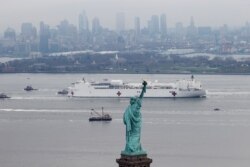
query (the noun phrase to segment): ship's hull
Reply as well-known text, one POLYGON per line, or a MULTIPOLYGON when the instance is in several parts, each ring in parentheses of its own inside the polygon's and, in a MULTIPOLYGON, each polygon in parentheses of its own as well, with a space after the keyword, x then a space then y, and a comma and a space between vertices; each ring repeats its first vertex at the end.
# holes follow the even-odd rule
MULTIPOLYGON (((69 91, 69 95, 73 97, 98 98, 127 98, 135 96, 139 96, 141 92, 141 89, 96 89, 90 86, 84 87, 86 88, 81 87, 80 89, 76 88, 72 88, 70 92, 69 91)), ((206 91, 202 89, 193 89, 187 90, 189 89, 184 90, 176 89, 147 89, 145 95, 144 93, 144 97, 153 98, 186 98, 205 97, 206 95, 206 91)))

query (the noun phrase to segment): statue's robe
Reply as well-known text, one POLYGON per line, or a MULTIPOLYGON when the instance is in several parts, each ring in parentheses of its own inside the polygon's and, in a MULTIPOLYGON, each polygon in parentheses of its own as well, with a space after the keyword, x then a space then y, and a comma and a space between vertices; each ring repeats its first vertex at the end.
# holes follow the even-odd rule
POLYGON ((143 152, 140 141, 141 131, 141 114, 140 110, 141 106, 141 99, 139 98, 137 98, 135 103, 133 105, 129 105, 124 113, 123 117, 123 121, 126 126, 126 146, 124 152, 129 154, 130 153, 139 153, 143 152))

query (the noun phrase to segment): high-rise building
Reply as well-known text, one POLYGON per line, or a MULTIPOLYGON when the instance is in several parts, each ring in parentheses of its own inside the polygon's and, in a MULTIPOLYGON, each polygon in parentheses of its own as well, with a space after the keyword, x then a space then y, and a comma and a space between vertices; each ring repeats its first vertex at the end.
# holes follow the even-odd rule
POLYGON ((147 22, 147 26, 148 32, 150 32, 151 34, 152 29, 151 20, 148 20, 147 22))
POLYGON ((79 16, 79 33, 86 32, 90 31, 89 30, 89 24, 87 16, 85 11, 83 11, 79 16))
POLYGON ((70 36, 68 37, 76 36, 77 34, 77 29, 74 25, 69 23, 67 20, 63 20, 63 22, 62 20, 58 26, 57 25, 58 29, 58 33, 62 36, 70 36))
MULTIPOLYGON (((66 20, 62 20, 64 21, 61 21, 59 25, 57 27, 57 31, 53 31, 54 40, 58 34, 60 37, 60 43, 63 48, 71 47, 73 43, 75 43, 77 40, 77 27, 75 25, 71 24, 66 20), (66 47, 62 46, 64 45, 68 46, 66 47)), ((52 32, 51 29, 50 32, 52 32)), ((52 38, 52 33, 51 36, 52 38)))
POLYGON ((191 16, 190 21, 190 27, 195 27, 195 25, 194 21, 193 16, 191 16))
POLYGON ((187 37, 193 39, 197 34, 197 28, 195 26, 194 20, 192 16, 190 19, 190 24, 187 28, 187 37))
POLYGON ((140 33, 140 18, 138 17, 136 17, 134 21, 134 28, 136 35, 139 35, 140 33))
POLYGON ((4 33, 4 39, 11 40, 12 41, 16 41, 16 33, 14 29, 10 28, 8 28, 4 33))
POLYGON ((212 28, 208 26, 203 26, 205 27, 198 27, 198 31, 197 31, 199 36, 207 36, 211 35, 212 31, 212 28))
POLYGON ((100 33, 101 29, 101 27, 99 19, 96 17, 92 20, 92 33, 95 34, 100 33))
POLYGON ((64 21, 61 21, 59 25, 56 27, 58 27, 58 31, 60 35, 66 36, 68 34, 69 22, 66 20, 62 20, 64 21))
POLYGON ((177 22, 175 26, 175 33, 177 38, 181 39, 183 37, 185 32, 183 24, 181 22, 177 22))
POLYGON ((166 16, 165 14, 162 14, 160 18, 160 31, 162 35, 166 35, 167 33, 167 29, 166 16))
POLYGON ((42 22, 40 24, 40 43, 39 47, 40 45, 39 49, 41 53, 48 53, 49 51, 49 38, 50 34, 49 30, 49 26, 47 25, 42 22))
POLYGON ((246 36, 250 36, 250 23, 248 22, 246 22, 245 26, 246 36))
POLYGON ((89 29, 89 22, 85 11, 83 11, 79 16, 79 39, 81 44, 88 44, 90 39, 88 38, 90 38, 89 29))
POLYGON ((154 15, 151 17, 150 26, 150 31, 152 34, 156 34, 159 33, 159 16, 158 15, 154 15))
POLYGON ((36 28, 31 24, 33 23, 22 23, 21 28, 21 35, 22 35, 24 39, 28 40, 32 39, 36 39, 37 35, 37 31, 36 28))
POLYGON ((125 14, 123 13, 117 13, 116 16, 116 32, 118 33, 122 33, 120 32, 125 31, 125 14))

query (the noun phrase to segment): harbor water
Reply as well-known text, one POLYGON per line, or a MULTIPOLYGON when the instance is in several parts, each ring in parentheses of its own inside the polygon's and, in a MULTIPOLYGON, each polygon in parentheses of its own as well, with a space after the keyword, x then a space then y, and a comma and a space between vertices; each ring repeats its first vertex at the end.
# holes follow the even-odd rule
MULTIPOLYGON (((0 93, 4 92, 12 98, 8 99, 0 99, 0 166, 7 167, 101 167, 118 167, 114 159, 118 158, 125 145, 125 129, 122 118, 124 112, 129 103, 129 99, 110 98, 106 99, 100 98, 73 98, 56 94, 60 90, 66 88, 76 81, 84 78, 90 81, 100 81, 105 78, 110 79, 121 79, 127 82, 141 82, 145 80, 164 82, 171 82, 180 79, 189 79, 191 75, 164 75, 100 74, 0 74, 0 93), (104 107, 104 112, 110 113, 114 119, 110 122, 88 122, 92 107, 97 111, 101 111, 101 107, 104 107), (27 92, 23 90, 28 84, 39 90, 27 92)), ((147 151, 149 157, 153 159, 152 166, 161 167, 250 167, 250 75, 195 75, 196 79, 202 82, 202 87, 208 90, 206 98, 144 98, 142 106, 143 123, 141 140, 143 149, 147 151)))

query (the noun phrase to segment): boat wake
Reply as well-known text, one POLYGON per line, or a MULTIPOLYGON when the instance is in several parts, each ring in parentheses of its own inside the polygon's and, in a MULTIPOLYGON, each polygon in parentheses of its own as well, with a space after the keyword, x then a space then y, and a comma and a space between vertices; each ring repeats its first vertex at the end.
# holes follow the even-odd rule
POLYGON ((193 119, 160 119, 162 120, 156 119, 151 119, 149 120, 145 120, 144 124, 161 125, 181 125, 188 126, 186 125, 197 126, 227 126, 236 127, 241 126, 248 127, 250 126, 250 122, 249 120, 233 119, 228 120, 212 119, 205 120, 193 119))
POLYGON ((44 88, 37 90, 40 92, 57 92, 59 90, 57 89, 49 89, 44 88))
POLYGON ((61 109, 18 109, 7 108, 3 109, 0 109, 0 111, 5 112, 39 112, 44 113, 42 112, 55 113, 68 113, 66 112, 73 113, 75 112, 80 113, 89 113, 89 110, 75 110, 69 109, 71 110, 67 109, 69 110, 61 109))
POLYGON ((11 99, 16 100, 64 100, 68 98, 62 97, 64 96, 61 97, 57 96, 59 97, 51 96, 52 97, 46 96, 39 96, 35 97, 37 96, 30 97, 26 97, 22 96, 24 97, 18 96, 13 96, 15 97, 11 97, 11 99))
POLYGON ((234 91, 236 92, 232 91, 228 92, 230 91, 208 91, 207 94, 208 96, 213 95, 211 96, 218 95, 229 95, 227 96, 234 95, 250 95, 250 92, 242 91, 234 91))

